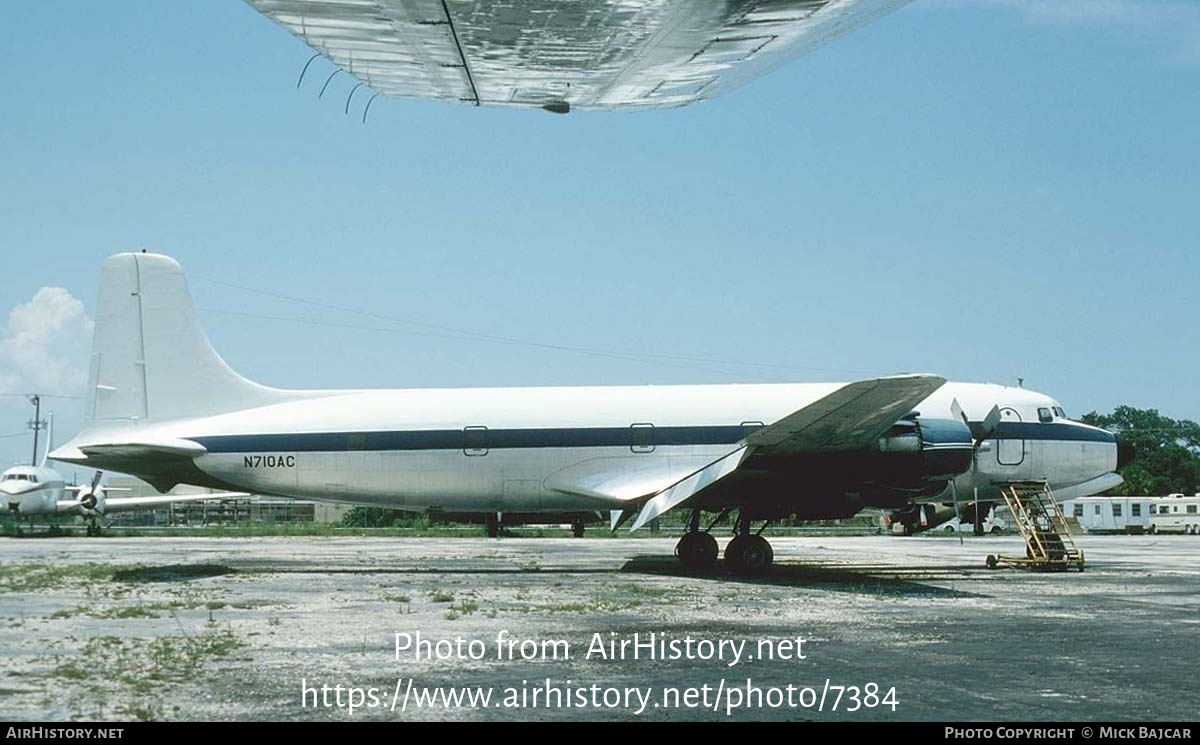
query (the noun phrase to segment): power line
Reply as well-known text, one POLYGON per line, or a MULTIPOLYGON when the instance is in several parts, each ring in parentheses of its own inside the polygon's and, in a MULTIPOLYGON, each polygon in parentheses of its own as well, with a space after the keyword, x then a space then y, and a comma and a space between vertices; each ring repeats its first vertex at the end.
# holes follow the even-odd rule
MULTIPOLYGON (((858 369, 772 364, 745 360, 734 360, 687 355, 646 353, 568 345, 486 333, 383 314, 323 301, 254 288, 221 280, 199 277, 210 283, 280 300, 412 326, 431 332, 424 335, 468 341, 480 341, 613 358, 629 361, 657 360, 685 364, 674 367, 695 367, 692 363, 715 365, 728 365, 740 368, 760 368, 766 370, 817 372, 832 372, 868 375, 878 374, 878 372, 858 369)), ((294 318, 245 315, 270 320, 280 320, 323 325, 327 323, 294 318)), ((346 328, 394 332, 394 329, 368 328, 346 324, 346 328)), ((232 311, 207 309, 212 312, 236 313, 232 311)))
MULTIPOLYGON (((81 395, 63 394, 55 394, 37 393, 42 398, 47 398, 64 399, 79 400, 85 397, 81 395)), ((17 393, 19 392, 0 392, 0 397, 17 397, 26 398, 34 394, 27 392, 17 393)))
MULTIPOLYGON (((674 363, 663 359, 653 359, 653 354, 642 357, 632 353, 628 354, 583 348, 565 348, 554 346, 508 341, 502 339, 472 338, 447 333, 427 332, 340 322, 322 321, 297 317, 277 316, 211 308, 199 307, 199 311, 219 314, 321 327, 372 331, 386 333, 500 344, 521 344, 528 346, 544 347, 560 351, 569 351, 575 353, 624 361, 647 362, 682 369, 696 369, 730 377, 736 377, 733 372, 689 364, 674 363)), ((768 380, 760 376, 753 376, 763 380, 768 380)))

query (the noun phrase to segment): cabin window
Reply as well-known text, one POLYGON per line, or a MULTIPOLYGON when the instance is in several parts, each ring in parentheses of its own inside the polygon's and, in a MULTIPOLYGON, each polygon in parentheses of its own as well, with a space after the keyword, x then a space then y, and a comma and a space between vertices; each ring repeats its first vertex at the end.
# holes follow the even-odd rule
POLYGON ((1043 423, 1048 423, 1053 421, 1053 414, 1049 408, 1042 407, 1038 409, 1038 414, 1039 420, 1043 423))
POLYGON ((1135 503, 1131 505, 1131 517, 1141 517, 1141 503, 1135 503))
POLYGON ((464 454, 468 456, 486 456, 488 452, 487 426, 469 426, 464 429, 464 454))
POLYGON ((1188 505, 1186 508, 1186 512, 1189 514, 1197 514, 1197 505, 1188 505))
POLYGON ((1101 507, 1099 504, 1095 504, 1097 505, 1094 505, 1094 515, 1098 517, 1101 513, 1101 507))
POLYGON ((631 426, 631 450, 636 453, 646 453, 653 452, 655 448, 654 431, 654 425, 650 423, 636 423, 631 426))
POLYGON ((764 427, 766 425, 761 421, 745 421, 740 424, 743 437, 747 437, 754 432, 764 427))
POLYGON ((1084 516, 1084 505, 1080 503, 1075 503, 1073 511, 1075 518, 1080 518, 1084 516))
POLYGON ((1123 513, 1123 506, 1119 503, 1115 503, 1112 505, 1113 517, 1122 517, 1123 513))

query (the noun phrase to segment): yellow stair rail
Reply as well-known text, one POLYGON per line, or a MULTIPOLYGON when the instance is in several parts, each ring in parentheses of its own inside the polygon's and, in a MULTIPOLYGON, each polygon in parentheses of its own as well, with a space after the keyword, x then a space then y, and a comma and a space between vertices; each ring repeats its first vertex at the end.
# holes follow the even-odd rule
POLYGON ((1034 571, 1065 571, 1073 566, 1082 572, 1085 566, 1084 555, 1073 540, 1065 515, 1045 481, 1020 481, 1000 483, 1000 490, 1011 515, 1026 544, 1026 557, 987 556, 987 565, 991 570, 1003 563, 1034 571))

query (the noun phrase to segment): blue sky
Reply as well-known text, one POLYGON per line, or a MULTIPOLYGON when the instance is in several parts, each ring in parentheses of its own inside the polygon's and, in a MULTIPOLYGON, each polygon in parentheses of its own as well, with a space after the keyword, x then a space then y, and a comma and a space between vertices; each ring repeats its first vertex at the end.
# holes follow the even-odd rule
MULTIPOLYGON (((1182 0, 918 1, 716 101, 665 112, 551 114, 379 99, 366 126, 341 110, 352 81, 342 75, 318 101, 324 66, 296 91, 307 48, 238 0, 191 3, 80 1, 10 4, 0 12, 6 32, 0 58, 6 77, 0 126, 0 230, 5 280, 0 288, 0 392, 83 393, 86 335, 99 264, 108 254, 146 247, 182 260, 214 345, 237 370, 264 383, 287 387, 374 387, 838 380, 904 371, 932 371, 958 379, 1024 383, 1061 398, 1072 414, 1127 403, 1199 420, 1197 303, 1200 277, 1200 4, 1182 0), (612 357, 470 338, 402 320, 539 343, 619 352, 612 357), (358 314, 270 297, 262 291, 347 307, 358 314), (67 288, 24 308, 42 287, 67 288)), ((28 413, 21 397, 0 397, 0 435, 21 432, 28 413)), ((65 430, 77 425, 80 402, 66 398, 53 403, 65 430)), ((27 438, 0 439, 0 461, 26 457, 27 438)))

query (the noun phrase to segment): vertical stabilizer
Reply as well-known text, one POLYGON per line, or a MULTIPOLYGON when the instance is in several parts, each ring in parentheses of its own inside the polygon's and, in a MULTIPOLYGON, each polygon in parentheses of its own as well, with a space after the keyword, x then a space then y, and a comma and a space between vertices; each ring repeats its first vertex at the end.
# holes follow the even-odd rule
POLYGON ((51 411, 47 417, 47 432, 45 449, 38 465, 43 468, 47 467, 50 452, 53 450, 54 432, 53 426, 54 422, 54 415, 51 411))
POLYGON ((129 253, 112 256, 103 264, 95 320, 86 419, 92 423, 175 419, 204 416, 290 400, 288 392, 259 386, 234 372, 215 351, 200 326, 180 265, 171 257, 148 253, 129 253))

